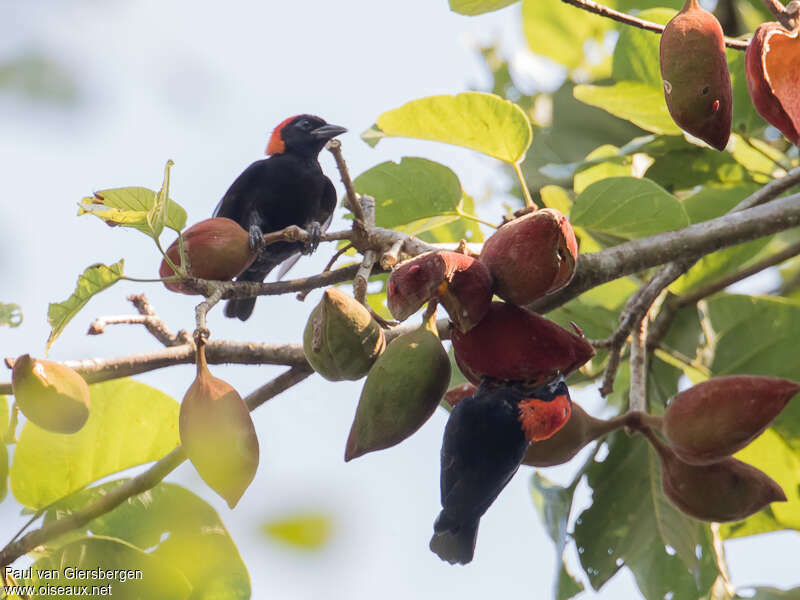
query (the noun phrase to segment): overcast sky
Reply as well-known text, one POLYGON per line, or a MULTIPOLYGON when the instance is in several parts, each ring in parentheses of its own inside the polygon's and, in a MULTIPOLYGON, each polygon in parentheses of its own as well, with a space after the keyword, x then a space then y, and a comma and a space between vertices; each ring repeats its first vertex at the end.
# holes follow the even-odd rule
MULTIPOLYGON (((380 162, 408 155, 429 157, 453 168, 469 193, 477 197, 493 191, 500 200, 507 185, 493 161, 461 149, 421 142, 388 139, 372 150, 358 138, 380 113, 414 98, 440 93, 456 93, 487 81, 469 40, 501 37, 509 53, 521 50, 517 6, 473 20, 448 12, 446 0, 294 2, 66 1, 0 2, 0 61, 32 47, 51 55, 77 79, 80 102, 69 110, 0 96, 0 172, 4 199, 0 206, 0 301, 22 304, 26 322, 17 329, 0 328, 1 356, 41 355, 48 332, 46 303, 66 299, 86 265, 125 258, 128 275, 155 277, 160 260, 148 239, 135 232, 107 228, 94 218, 76 218, 76 202, 96 189, 129 185, 159 186, 165 160, 174 159, 171 196, 187 209, 190 223, 208 217, 224 191, 244 167, 262 156, 270 130, 289 115, 310 111, 351 130, 340 139, 353 175, 380 162)), ((475 561, 467 567, 453 567, 442 562, 426 548, 439 507, 439 451, 446 414, 441 410, 414 436, 397 447, 344 464, 341 456, 362 383, 327 384, 315 376, 254 412, 261 445, 261 463, 254 483, 233 512, 202 483, 188 464, 167 479, 187 485, 218 509, 249 567, 255 598, 318 599, 548 597, 553 580, 555 555, 527 493, 531 469, 522 469, 481 522, 475 561), (257 524, 304 509, 331 514, 336 524, 331 544, 316 555, 296 552, 259 536, 257 524)), ((168 293, 158 285, 123 283, 92 301, 53 346, 52 359, 119 355, 156 349, 156 341, 142 331, 112 327, 100 338, 83 335, 94 316, 131 312, 124 297, 144 290, 172 329, 193 328, 193 298, 168 293)), ((320 297, 317 291, 301 304, 291 296, 260 299, 248 324, 226 320, 218 309, 210 315, 213 338, 297 343, 309 311, 320 297)), ((766 560, 782 551, 797 554, 796 535, 783 534, 727 544, 735 582, 792 586, 800 581, 787 560, 766 560)), ((245 395, 281 371, 276 367, 215 367, 213 371, 245 395)), ((180 399, 194 376, 187 365, 140 377, 180 399)), ((633 597, 633 579, 625 570, 592 598, 633 597)), ((1 543, 17 529, 19 506, 9 499, 0 505, 1 543)), ((326 245, 299 264, 295 275, 318 273, 331 255, 326 245)), ((525 72, 525 84, 553 82, 553 71, 525 72)), ((599 397, 593 389, 575 397, 598 415, 599 397)), ((547 477, 567 482, 578 459, 568 467, 547 470, 547 477)), ((339 184, 330 156, 322 154, 323 169, 339 184)))

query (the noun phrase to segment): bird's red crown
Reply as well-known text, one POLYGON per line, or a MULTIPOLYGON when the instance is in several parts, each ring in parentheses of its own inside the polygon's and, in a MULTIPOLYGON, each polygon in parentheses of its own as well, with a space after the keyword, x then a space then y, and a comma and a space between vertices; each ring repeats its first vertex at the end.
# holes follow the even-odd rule
POLYGON ((281 154, 285 151, 285 144, 282 135, 283 128, 300 115, 294 115, 287 118, 275 127, 269 140, 266 150, 266 155, 281 154))

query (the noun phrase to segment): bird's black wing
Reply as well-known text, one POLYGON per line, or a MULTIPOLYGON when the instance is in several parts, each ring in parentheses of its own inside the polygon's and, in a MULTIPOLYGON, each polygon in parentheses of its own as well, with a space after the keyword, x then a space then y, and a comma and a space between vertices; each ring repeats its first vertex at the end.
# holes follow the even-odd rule
POLYGON ((251 207, 246 205, 252 202, 252 191, 264 176, 269 166, 268 159, 262 159, 251 164, 238 176, 225 193, 215 209, 212 216, 229 218, 238 222, 243 228, 248 229, 249 225, 246 221, 251 207))

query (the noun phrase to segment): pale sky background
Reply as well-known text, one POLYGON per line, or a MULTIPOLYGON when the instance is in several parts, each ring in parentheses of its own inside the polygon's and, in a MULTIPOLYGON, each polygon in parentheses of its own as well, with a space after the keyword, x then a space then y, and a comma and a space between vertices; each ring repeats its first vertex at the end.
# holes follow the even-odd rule
MULTIPOLYGON (((91 217, 76 218, 76 202, 96 189, 129 185, 159 186, 166 158, 174 159, 171 194, 189 212, 189 224, 208 217, 225 189, 248 163, 261 157, 271 129, 287 116, 308 111, 351 130, 340 139, 354 176, 379 162, 408 155, 424 156, 451 166, 472 196, 494 190, 498 203, 507 184, 494 161, 462 149, 421 142, 388 139, 372 150, 358 138, 380 113, 414 98, 441 93, 456 93, 485 82, 487 77, 468 40, 501 37, 506 50, 539 71, 519 73, 527 83, 553 84, 554 74, 522 52, 518 5, 477 19, 449 13, 446 0, 303 2, 205 2, 0 0, 0 60, 32 47, 43 49, 78 78, 82 102, 71 110, 0 95, 0 179, 5 200, 0 205, 0 301, 22 304, 26 321, 17 329, 0 328, 0 355, 42 354, 49 329, 46 323, 47 302, 65 300, 85 266, 125 258, 129 276, 155 277, 160 259, 149 240, 136 232, 107 228, 91 217)), ((344 464, 342 454, 362 382, 330 384, 315 376, 254 412, 261 445, 261 463, 255 481, 233 512, 201 482, 188 463, 167 479, 188 486, 217 509, 239 547, 250 572, 255 598, 316 599, 550 597, 555 554, 531 502, 527 487, 532 470, 524 466, 482 521, 474 563, 456 568, 440 561, 427 547, 439 505, 439 451, 446 414, 440 410, 415 436, 394 448, 344 464), (260 522, 306 510, 330 513, 336 522, 331 544, 314 555, 293 550, 262 537, 257 531, 260 522)), ((172 329, 193 328, 194 298, 169 293, 160 286, 124 282, 98 297, 70 324, 51 352, 51 359, 105 357, 157 349, 157 342, 142 330, 113 326, 100 338, 83 335, 94 316, 131 312, 126 295, 144 291, 172 329)), ((735 584, 798 585, 796 534, 786 533, 732 542, 726 546, 735 584)), ((291 296, 259 299, 254 316, 244 325, 213 311, 209 323, 215 339, 298 342, 309 311, 319 299, 318 291, 301 304, 291 296)), ((228 366, 212 368, 245 395, 281 372, 281 368, 228 366)), ((138 378, 180 399, 193 378, 193 367, 181 366, 138 378)), ((583 597, 612 599, 636 597, 632 576, 624 569, 601 592, 583 597)), ((4 544, 22 522, 17 504, 9 498, 0 505, 0 543, 4 544)), ((302 260, 293 275, 318 273, 332 252, 325 244, 313 257, 302 260)), ((566 484, 580 459, 546 471, 545 476, 566 484)), ((575 396, 589 411, 598 415, 599 395, 592 389, 575 396)), ((322 153, 322 166, 341 189, 330 155, 322 153)), ((572 519, 587 500, 584 489, 572 519)))

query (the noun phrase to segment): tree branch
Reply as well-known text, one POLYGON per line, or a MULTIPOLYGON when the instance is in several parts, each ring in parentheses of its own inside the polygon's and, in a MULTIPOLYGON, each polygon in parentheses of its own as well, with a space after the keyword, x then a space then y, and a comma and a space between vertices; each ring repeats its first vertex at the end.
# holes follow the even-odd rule
MULTIPOLYGON (((620 12, 598 3, 591 0, 560 0, 565 3, 575 7, 624 24, 656 33, 662 33, 665 26, 635 17, 626 13, 620 12)), ((746 50, 748 41, 732 39, 725 37, 725 46, 738 50, 746 50)))

